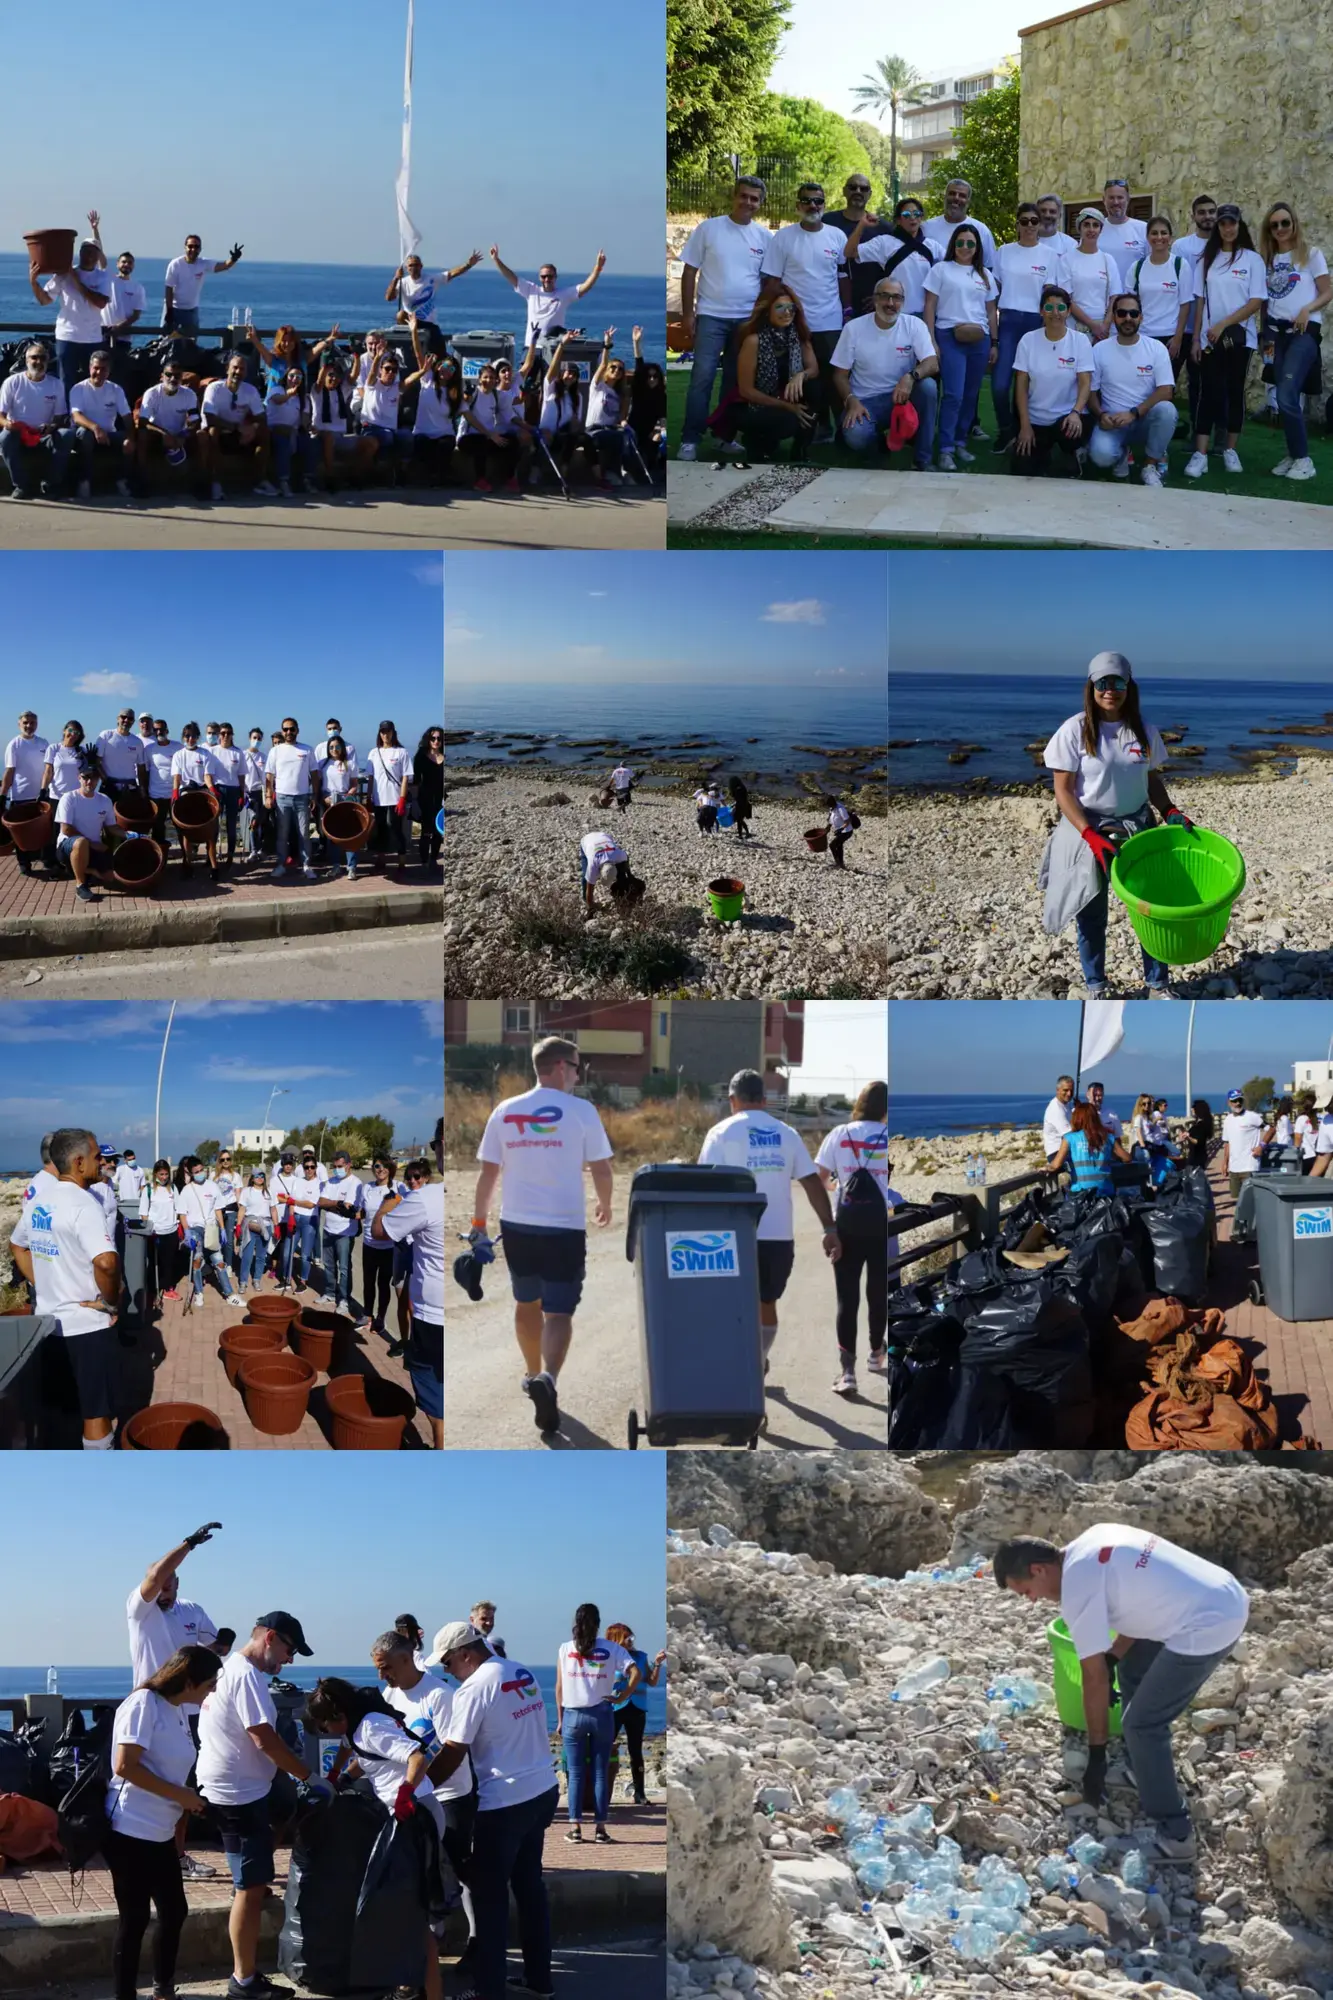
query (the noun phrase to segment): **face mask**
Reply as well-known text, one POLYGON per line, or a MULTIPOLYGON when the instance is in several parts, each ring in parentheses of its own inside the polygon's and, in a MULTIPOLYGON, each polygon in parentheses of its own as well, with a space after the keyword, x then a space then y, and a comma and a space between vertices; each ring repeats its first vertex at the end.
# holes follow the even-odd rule
POLYGON ((207 1176, 203 1170, 192 1172, 192 1178, 195 1183, 205 1183, 207 1176))
POLYGON ((331 1173, 331 1179, 335 1181, 339 1181, 347 1176, 347 1170, 342 1168, 334 1168, 331 1173))
POLYGON ((206 737, 206 742, 210 745, 217 745, 220 741, 220 736, 215 732, 209 732, 206 737))

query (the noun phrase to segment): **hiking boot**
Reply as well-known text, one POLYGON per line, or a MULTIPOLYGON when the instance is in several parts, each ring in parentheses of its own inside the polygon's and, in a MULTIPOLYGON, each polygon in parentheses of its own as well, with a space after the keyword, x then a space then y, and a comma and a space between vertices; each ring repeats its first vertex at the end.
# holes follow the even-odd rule
POLYGON ((1178 1838, 1169 1837, 1158 1828, 1144 1845, 1143 1851, 1149 1859, 1159 1859, 1166 1862, 1187 1863, 1197 1859, 1197 1842, 1193 1827, 1187 1827, 1185 1834, 1178 1838))
POLYGON ((559 1430, 559 1414, 556 1387, 549 1373, 543 1371, 525 1381, 524 1387, 534 1406, 534 1420, 539 1430, 546 1436, 559 1430))

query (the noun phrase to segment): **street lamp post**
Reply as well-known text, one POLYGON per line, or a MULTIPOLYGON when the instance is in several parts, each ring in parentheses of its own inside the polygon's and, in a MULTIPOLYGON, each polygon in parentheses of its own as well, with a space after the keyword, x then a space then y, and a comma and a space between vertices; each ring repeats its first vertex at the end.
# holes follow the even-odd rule
POLYGON ((276 1095, 290 1094, 289 1090, 275 1085, 271 1090, 269 1099, 261 1125, 260 1138, 260 1166, 266 1172, 266 1161, 267 1147, 265 1135, 268 1129, 268 1121, 273 1100, 276 1095))

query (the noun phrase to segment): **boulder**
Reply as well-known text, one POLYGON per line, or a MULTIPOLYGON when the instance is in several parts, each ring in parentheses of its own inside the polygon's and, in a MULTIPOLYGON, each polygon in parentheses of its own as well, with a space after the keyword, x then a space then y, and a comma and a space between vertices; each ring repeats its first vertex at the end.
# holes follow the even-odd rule
POLYGON ((754 1783, 744 1757, 723 1743, 672 1731, 667 1766, 667 1805, 671 1836, 671 1866, 668 1876, 668 1938, 671 1949, 687 1949, 706 1941, 737 1952, 750 1961, 781 1969, 795 1961, 789 1936, 790 1913, 776 1897, 772 1870, 756 1837, 753 1813, 754 1783))
POLYGON ((821 1855, 778 1861, 772 1865, 773 1884, 778 1896, 796 1913, 817 1919, 823 1917, 831 1908, 858 1909, 861 1899, 855 1877, 850 1867, 835 1856, 821 1855))
MULTIPOLYGON (((1309 1921, 1333 1926, 1333 1701, 1326 1697, 1325 1703, 1298 1734, 1284 1764, 1281 1782, 1270 1800, 1264 1823, 1263 1840, 1274 1885, 1287 1901, 1309 1921)), ((1333 1966, 1333 1948, 1325 1946, 1329 1963, 1333 1966)))
POLYGON ((1256 1916, 1248 1919, 1241 1929, 1235 1946, 1249 1977, 1284 1981, 1312 1970, 1325 1972, 1333 1961, 1333 1949, 1328 1940, 1269 1918, 1256 1916))
POLYGON ((843 1572, 895 1576, 942 1557, 948 1538, 947 1519, 936 1501, 923 1493, 915 1475, 886 1455, 837 1452, 734 1454, 690 1452, 673 1455, 667 1467, 668 1519, 673 1528, 704 1532, 715 1523, 767 1549, 809 1554, 843 1572))

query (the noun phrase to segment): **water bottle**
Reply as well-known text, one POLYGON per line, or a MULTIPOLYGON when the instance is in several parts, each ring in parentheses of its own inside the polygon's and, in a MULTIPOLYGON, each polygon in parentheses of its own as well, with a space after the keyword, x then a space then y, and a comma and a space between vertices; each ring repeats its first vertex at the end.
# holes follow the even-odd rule
POLYGON ((932 1686, 948 1680, 951 1671, 948 1660, 942 1656, 934 1656, 923 1660, 906 1674, 892 1692, 891 1699, 895 1701, 912 1699, 932 1686))
POLYGON ((724 1548, 733 1544, 737 1538, 728 1528, 721 1524, 714 1524, 707 1529, 707 1539, 715 1547, 724 1548))
POLYGON ((1003 1748, 1002 1740, 998 1731, 993 1724, 987 1723, 979 1733, 977 1739, 977 1747, 984 1751, 999 1751, 1003 1748))
POLYGON ((977 1180, 980 1185, 985 1186, 987 1177, 986 1162, 984 1154, 979 1154, 977 1162, 977 1180))
POLYGON ((967 1186, 972 1186, 976 1181, 975 1162, 975 1155, 970 1154, 966 1156, 965 1171, 965 1181, 967 1186))
POLYGON ((881 1852, 863 1862, 856 1870, 857 1879, 862 1889, 871 1895, 879 1895, 894 1877, 893 1867, 888 1856, 881 1852))
POLYGON ((860 1808, 860 1798, 856 1791, 847 1787, 841 1787, 831 1792, 825 1805, 829 1817, 840 1824, 849 1821, 860 1808))
POLYGON ((1037 1865, 1037 1874, 1044 1888, 1051 1891, 1076 1888, 1077 1876, 1061 1858, 1049 1856, 1042 1859, 1037 1865))
POLYGON ((46 1683, 46 1691, 48 1695, 58 1695, 58 1675, 56 1666, 52 1665, 47 1668, 46 1683))
POLYGON ((1103 1843, 1096 1840, 1090 1835, 1084 1833, 1070 1845, 1068 1852, 1085 1870, 1099 1870, 1106 1858, 1106 1849, 1103 1843))
POLYGON ((992 1924, 982 1921, 974 1921, 962 1925, 951 1939, 952 1946, 959 1956, 972 1960, 984 1960, 990 1958, 999 1946, 1000 1934, 992 1924))
POLYGON ((1151 1871, 1143 1853, 1137 1849, 1131 1849, 1126 1853, 1122 1866, 1122 1878, 1127 1886, 1146 1890, 1150 1885, 1151 1871))

